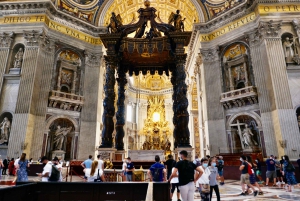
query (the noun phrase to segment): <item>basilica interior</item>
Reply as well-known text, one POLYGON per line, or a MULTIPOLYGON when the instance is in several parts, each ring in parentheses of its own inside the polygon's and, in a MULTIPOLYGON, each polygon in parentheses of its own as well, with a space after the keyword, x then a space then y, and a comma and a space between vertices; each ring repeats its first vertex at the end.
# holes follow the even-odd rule
POLYGON ((275 1, 251 0, 67 0, 1 0, 0 8, 0 156, 18 157, 23 152, 35 160, 44 155, 51 157, 56 156, 63 160, 83 161, 89 155, 100 155, 113 161, 121 161, 126 155, 137 161, 154 161, 154 155, 160 155, 163 161, 168 154, 176 156, 180 150, 187 150, 190 158, 212 155, 234 155, 242 153, 256 154, 265 159, 271 154, 279 156, 286 154, 293 160, 299 157, 300 149, 300 39, 300 4, 298 0, 281 0, 275 1))

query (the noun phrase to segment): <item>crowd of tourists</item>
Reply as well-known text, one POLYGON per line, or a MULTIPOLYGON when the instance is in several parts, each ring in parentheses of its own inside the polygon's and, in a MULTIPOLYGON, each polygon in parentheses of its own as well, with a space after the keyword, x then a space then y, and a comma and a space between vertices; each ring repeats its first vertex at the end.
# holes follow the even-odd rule
MULTIPOLYGON (((220 201, 220 197, 219 185, 225 185, 224 178, 224 161, 222 156, 215 156, 213 157, 207 156, 201 159, 197 155, 194 161, 188 160, 188 155, 187 151, 183 150, 179 154, 178 161, 174 160, 172 155, 168 155, 168 159, 163 163, 158 155, 154 157, 155 163, 149 169, 147 173, 149 180, 155 182, 162 182, 166 181, 170 183, 170 197, 172 198, 175 191, 178 201, 190 201, 194 200, 195 187, 199 193, 202 201, 207 201, 211 200, 214 191, 218 201, 220 201)), ((261 188, 262 185, 269 186, 271 181, 273 186, 285 188, 287 192, 292 192, 293 185, 298 185, 295 176, 295 168, 287 155, 282 156, 279 160, 276 156, 272 155, 265 161, 266 165, 266 183, 262 178, 262 163, 257 157, 254 161, 251 156, 246 156, 242 155, 240 158, 241 164, 239 168, 241 172, 240 181, 242 191, 241 196, 245 196, 252 193, 255 196, 264 194, 261 188)), ((32 159, 27 160, 24 152, 20 157, 16 159, 8 157, 0 161, 0 176, 5 175, 11 175, 15 176, 14 181, 28 181, 28 172, 32 159)), ((81 165, 83 168, 85 182, 105 182, 104 171, 104 163, 99 154, 94 161, 93 156, 89 155, 88 159, 82 162, 81 165)), ((39 162, 44 164, 43 173, 36 173, 41 179, 41 181, 62 181, 62 164, 56 156, 51 161, 45 156, 38 159, 39 162)), ((135 169, 134 165, 129 156, 123 160, 121 177, 128 182, 132 181, 132 176, 135 169)), ((297 162, 300 168, 300 158, 297 162)))

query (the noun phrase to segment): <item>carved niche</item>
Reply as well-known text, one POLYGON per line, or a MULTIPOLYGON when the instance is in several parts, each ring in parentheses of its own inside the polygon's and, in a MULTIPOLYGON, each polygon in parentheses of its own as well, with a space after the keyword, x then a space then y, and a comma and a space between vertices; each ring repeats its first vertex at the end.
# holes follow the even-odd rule
POLYGON ((300 61, 299 50, 300 52, 299 46, 300 48, 299 44, 298 37, 293 35, 293 34, 287 32, 281 35, 282 43, 285 59, 287 64, 296 64, 300 65, 300 61))
POLYGON ((243 44, 235 44, 228 47, 223 56, 224 72, 224 79, 225 83, 226 91, 230 91, 243 88, 250 86, 251 86, 249 66, 247 49, 246 48, 243 44))
POLYGON ((59 56, 57 68, 58 72, 57 83, 57 90, 62 92, 75 94, 78 93, 79 89, 79 83, 80 77, 77 75, 80 75, 80 66, 81 62, 79 56, 75 53, 69 50, 64 50, 66 51, 61 52, 59 56))

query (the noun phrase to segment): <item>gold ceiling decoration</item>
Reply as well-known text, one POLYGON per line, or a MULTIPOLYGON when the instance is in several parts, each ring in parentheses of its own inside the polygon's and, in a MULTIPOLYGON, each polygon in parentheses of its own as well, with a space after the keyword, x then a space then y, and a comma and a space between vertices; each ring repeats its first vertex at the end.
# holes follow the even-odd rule
POLYGON ((165 73, 161 75, 159 75, 157 71, 156 71, 154 75, 151 75, 149 71, 145 76, 140 73, 140 74, 136 76, 137 75, 133 75, 132 83, 131 83, 134 88, 140 89, 156 91, 168 89, 172 88, 173 86, 171 83, 170 78, 171 76, 167 77, 165 73))
MULTIPOLYGON (((168 23, 168 18, 172 12, 174 12, 179 9, 181 14, 183 18, 186 18, 185 23, 184 21, 185 27, 185 31, 192 31, 192 26, 194 22, 199 22, 198 14, 196 9, 192 2, 187 0, 151 0, 151 6, 157 9, 156 15, 157 14, 163 22, 168 23)), ((144 0, 115 0, 109 8, 106 13, 104 21, 106 23, 102 26, 108 26, 112 11, 118 14, 119 14, 123 20, 123 24, 128 24, 132 22, 132 19, 138 16, 137 10, 142 7, 144 7, 144 0)))

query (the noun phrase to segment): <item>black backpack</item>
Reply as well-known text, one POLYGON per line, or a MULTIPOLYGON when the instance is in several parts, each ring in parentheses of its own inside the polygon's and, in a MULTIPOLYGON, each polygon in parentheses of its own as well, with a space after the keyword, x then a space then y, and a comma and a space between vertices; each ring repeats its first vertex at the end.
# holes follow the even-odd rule
POLYGON ((163 167, 161 168, 154 168, 156 169, 152 172, 153 176, 152 174, 153 180, 154 181, 159 182, 161 177, 161 175, 163 171, 164 168, 163 167))
POLYGON ((52 165, 51 176, 50 174, 49 181, 59 181, 60 177, 60 172, 55 165, 52 165))
POLYGON ((289 172, 295 172, 295 167, 290 163, 289 162, 286 168, 286 171, 289 172))
POLYGON ((219 160, 218 163, 218 167, 217 165, 218 171, 222 171, 224 166, 223 165, 223 161, 219 160))

